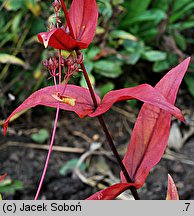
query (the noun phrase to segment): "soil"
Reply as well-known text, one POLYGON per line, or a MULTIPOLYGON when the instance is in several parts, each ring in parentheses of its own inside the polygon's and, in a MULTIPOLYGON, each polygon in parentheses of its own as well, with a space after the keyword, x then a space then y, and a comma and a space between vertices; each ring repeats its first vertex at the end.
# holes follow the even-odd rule
MULTIPOLYGON (((79 176, 75 175, 74 170, 70 169, 62 176, 59 171, 62 166, 69 161, 76 158, 79 159, 83 153, 79 153, 79 149, 83 149, 87 152, 91 146, 97 143, 102 144, 98 151, 102 151, 110 152, 97 120, 89 118, 80 119, 73 113, 61 111, 60 116, 55 143, 55 146, 70 147, 78 151, 77 153, 53 151, 45 181, 39 199, 56 199, 60 200, 73 199, 85 199, 95 192, 99 190, 99 185, 108 186, 110 182, 119 181, 119 169, 113 156, 106 156, 102 154, 96 155, 91 154, 85 162, 88 168, 83 172, 85 179, 95 179, 97 186, 93 186, 89 183, 83 182, 79 176)), ((23 182, 24 188, 12 194, 3 193, 3 199, 33 199, 37 189, 47 152, 46 150, 39 149, 43 145, 34 142, 30 135, 42 128, 52 131, 52 124, 55 114, 54 109, 49 112, 42 107, 37 107, 21 116, 11 123, 6 137, 0 134, 0 166, 1 174, 8 173, 7 178, 19 180, 23 182), (31 145, 35 143, 35 148, 31 145)), ((191 135, 180 149, 172 148, 167 150, 171 152, 171 159, 167 151, 161 160, 151 171, 143 187, 138 191, 141 199, 151 200, 158 199, 165 199, 167 186, 167 174, 171 174, 177 186, 180 195, 180 199, 194 199, 194 137, 191 135)), ((126 104, 117 104, 117 107, 105 114, 105 119, 119 151, 122 156, 128 144, 135 119, 138 111, 130 110, 126 104), (128 113, 131 115, 129 119, 128 113)), ((181 125, 182 131, 189 129, 181 125)), ((185 110, 189 107, 181 107, 185 110)), ((48 140, 43 144, 49 144, 48 140)), ((126 196, 120 198, 123 199, 128 197, 126 196)), ((182 104, 181 99, 178 103, 182 104)), ((194 104, 189 103, 191 107, 194 104)))

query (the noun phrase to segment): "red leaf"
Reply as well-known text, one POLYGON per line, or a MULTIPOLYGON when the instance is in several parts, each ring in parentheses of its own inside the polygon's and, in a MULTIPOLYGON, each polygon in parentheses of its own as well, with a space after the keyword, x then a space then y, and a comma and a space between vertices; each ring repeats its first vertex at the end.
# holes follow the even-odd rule
POLYGON ((96 2, 96 0, 73 0, 69 13, 70 21, 72 25, 73 30, 75 35, 75 38, 79 41, 80 41, 89 45, 93 39, 95 32, 98 20, 98 8, 96 2))
POLYGON ((131 183, 120 183, 113 185, 109 187, 94 194, 85 200, 112 200, 114 199, 119 195, 130 187, 133 186, 135 186, 135 184, 131 183))
POLYGON ((45 47, 50 46, 57 49, 66 50, 70 50, 68 51, 75 50, 86 49, 89 45, 93 39, 95 32, 97 24, 98 18, 98 10, 96 2, 96 0, 73 0, 69 13, 69 16, 70 20, 74 33, 75 39, 69 34, 69 30, 68 27, 64 28, 65 27, 54 29, 48 32, 42 32, 38 34, 38 37, 39 41, 45 45, 45 47))
POLYGON ((1 176, 0 177, 0 183, 7 175, 7 173, 6 173, 1 176))
MULTIPOLYGON (((52 86, 46 87, 35 92, 30 96, 16 109, 15 109, 7 119, 4 124, 4 134, 6 133, 7 127, 10 120, 15 114, 27 109, 40 105, 57 108, 58 103, 60 103, 60 109, 72 111, 74 112, 81 118, 93 112, 94 109, 92 100, 88 89, 81 87, 73 85, 66 85, 66 87, 64 95, 67 99, 67 102, 61 102, 55 98, 57 98, 56 92, 57 93, 55 86, 52 86), (74 106, 69 105, 68 101, 69 97, 75 99, 75 106, 73 105, 74 106)), ((65 85, 58 85, 58 92, 63 92, 64 86, 65 85)), ((96 96, 98 103, 100 102, 100 98, 97 94, 96 96)))
POLYGON ((111 108, 114 103, 117 102, 126 100, 137 99, 139 100, 161 108, 167 111, 175 116, 184 122, 184 118, 180 110, 167 101, 165 97, 148 84, 143 84, 138 86, 134 87, 111 91, 105 95, 101 103, 94 113, 90 114, 91 117, 94 117, 100 115, 104 113, 111 108))
MULTIPOLYGON (((134 127, 129 146, 123 160, 123 162, 129 174, 132 179, 138 186, 138 188, 143 185, 150 170, 154 166, 159 162, 163 154, 166 147, 169 135, 171 119, 171 115, 165 111, 160 109, 155 106, 144 104, 139 113, 136 123, 134 127)), ((190 58, 187 59, 167 73, 155 87, 160 93, 162 93, 171 104, 174 104, 175 100, 180 84, 189 64, 190 58)), ((121 172, 121 174, 122 183, 127 181, 125 179, 121 172)))
POLYGON ((171 176, 168 174, 168 188, 167 193, 166 200, 179 200, 179 195, 175 184, 171 176))
POLYGON ((77 41, 74 39, 61 28, 56 28, 51 31, 47 32, 42 32, 38 34, 38 38, 40 42, 44 44, 45 48, 49 45, 50 46, 56 49, 67 50, 71 51, 72 50, 79 49, 83 49, 87 48, 88 44, 86 44, 82 42, 77 41))

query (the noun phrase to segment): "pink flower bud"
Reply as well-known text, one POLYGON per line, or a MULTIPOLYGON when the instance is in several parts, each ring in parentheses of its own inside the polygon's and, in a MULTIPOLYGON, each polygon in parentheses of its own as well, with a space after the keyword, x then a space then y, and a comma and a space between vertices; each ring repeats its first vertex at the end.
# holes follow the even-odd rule
POLYGON ((60 2, 58 0, 54 0, 53 4, 52 2, 52 6, 53 6, 56 13, 58 13, 59 9, 60 11, 61 6, 60 2))
POLYGON ((83 55, 79 50, 77 53, 77 60, 76 58, 77 64, 81 64, 83 61, 83 55))

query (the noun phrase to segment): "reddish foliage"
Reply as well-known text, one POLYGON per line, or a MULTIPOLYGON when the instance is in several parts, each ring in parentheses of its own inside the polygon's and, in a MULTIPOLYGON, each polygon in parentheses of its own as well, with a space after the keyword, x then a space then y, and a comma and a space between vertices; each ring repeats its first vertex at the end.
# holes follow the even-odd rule
MULTIPOLYGON (((151 168, 158 163, 162 156, 166 147, 170 129, 171 114, 164 111, 155 106, 145 103, 142 108, 140 112, 134 128, 129 146, 124 158, 123 162, 127 170, 134 182, 133 186, 137 188, 142 187, 151 168)), ((178 90, 183 77, 188 67, 189 62, 191 58, 188 58, 164 76, 155 88, 157 90, 173 105, 175 101, 178 90)), ((125 183, 126 181, 122 173, 121 174, 121 178, 123 183, 117 184, 109 187, 96 193, 87 199, 100 200, 109 199, 113 199, 128 188, 127 185, 130 186, 130 183, 125 183)), ((168 185, 168 193, 167 198, 174 199, 178 199, 178 193, 172 180, 169 176, 168 185)), ((109 101, 110 103, 108 106, 116 99, 109 97, 105 101, 109 101)), ((95 112, 102 112, 98 110, 100 107, 95 112)), ((104 110, 107 108, 102 106, 104 110)), ((111 96, 114 97, 113 93, 111 96)))
MULTIPOLYGON (((133 131, 128 149, 124 157, 123 162, 130 176, 133 180, 138 186, 138 188, 143 185, 150 170, 154 166, 159 162, 163 154, 166 147, 169 135, 170 129, 171 118, 171 114, 152 105, 144 104, 140 111, 133 131)), ((176 97, 180 84, 187 69, 189 64, 190 58, 187 59, 167 73, 156 86, 155 89, 159 91, 167 100, 169 102, 173 105, 175 101, 176 97)), ((122 183, 126 181, 124 177, 121 172, 122 183)))
POLYGON ((78 50, 87 48, 93 39, 95 32, 97 24, 98 18, 98 10, 96 2, 96 0, 73 0, 69 13, 69 16, 73 31, 75 38, 74 38, 70 35, 69 28, 68 26, 59 28, 53 28, 51 31, 47 32, 43 32, 38 34, 38 38, 41 43, 44 43, 45 47, 50 46, 57 49, 66 50, 78 50))
POLYGON ((75 37, 77 40, 89 45, 93 39, 95 32, 98 20, 98 10, 96 2, 96 0, 73 0, 69 13, 69 16, 70 20, 73 30, 75 37))
MULTIPOLYGON (((12 113, 7 119, 4 125, 4 134, 5 134, 10 120, 14 115, 24 110, 40 105, 57 108, 56 118, 55 122, 49 151, 37 193, 35 199, 37 199, 44 179, 54 140, 58 119, 59 109, 73 111, 81 118, 85 116, 95 117, 104 113, 110 109, 114 103, 126 100, 137 99, 145 103, 142 107, 137 119, 128 148, 123 160, 124 165, 133 183, 126 183, 126 179, 121 172, 122 183, 118 183, 100 191, 88 198, 94 200, 109 199, 113 199, 121 193, 132 186, 138 189, 143 185, 150 171, 160 160, 166 147, 170 130, 171 117, 172 115, 184 122, 184 118, 180 110, 174 106, 175 99, 181 82, 189 64, 190 58, 187 59, 167 73, 154 88, 147 84, 143 84, 135 87, 117 90, 107 93, 101 101, 98 95, 93 96, 93 91, 90 83, 87 78, 87 73, 84 69, 82 55, 79 56, 79 50, 87 48, 93 39, 98 21, 98 10, 96 0, 73 0, 68 14, 63 0, 55 0, 53 4, 56 15, 56 26, 52 26, 50 31, 39 33, 38 36, 39 41, 44 44, 45 47, 50 46, 59 50, 59 60, 52 71, 50 72, 54 80, 55 86, 50 86, 39 90, 35 92, 30 96, 16 109, 12 113), (71 76, 75 71, 79 71, 79 63, 81 65, 90 90, 74 85, 66 85, 68 81, 67 77, 71 76), (77 56, 76 61, 68 59, 63 61, 60 50, 66 50, 71 51, 76 50, 77 56), (58 15, 60 7, 63 9, 66 20, 66 26, 59 27, 61 22, 58 15), (65 61, 68 67, 67 72, 64 68, 66 84, 62 86, 62 65, 65 69, 65 61), (56 72, 57 67, 59 76, 58 83, 61 85, 57 85, 56 72), (94 104, 99 106, 94 111, 94 104)), ((168 188, 167 199, 178 199, 178 193, 171 177, 169 175, 168 182, 168 188)), ((108 133, 104 130, 109 140, 111 139, 108 133)), ((0 181, 6 176, 0 176, 0 181)), ((119 156, 115 154, 119 162, 119 156)), ((102 124, 103 128, 107 127, 102 124)))
MULTIPOLYGON (((10 120, 15 114, 27 109, 40 105, 57 108, 58 103, 60 103, 60 109, 64 110, 73 111, 81 118, 88 115, 92 117, 97 116, 107 111, 115 102, 123 100, 132 99, 136 98, 144 102, 149 103, 162 108, 169 112, 169 113, 173 114, 181 119, 184 119, 179 109, 168 103, 164 97, 157 91, 152 87, 146 84, 135 87, 109 92, 103 99, 101 104, 94 113, 94 106, 88 89, 81 87, 73 85, 66 85, 65 94, 59 98, 58 96, 58 92, 63 92, 65 86, 62 84, 57 86, 52 86, 46 87, 35 92, 30 96, 16 109, 12 113, 7 119, 4 125, 4 134, 6 134, 7 127, 10 120), (71 98, 75 100, 75 101, 72 106, 71 103, 65 102, 63 98, 71 98)), ((100 97, 96 94, 98 104, 100 104, 100 97)))
POLYGON ((147 84, 144 84, 134 87, 111 91, 106 94, 103 99, 101 104, 99 106, 95 112, 89 116, 94 117, 104 113, 110 109, 114 103, 121 101, 136 99, 137 99, 144 102, 161 108, 167 111, 175 116, 179 119, 183 121, 184 121, 184 118, 180 110, 168 102, 167 101, 165 97, 157 91, 153 89, 154 88, 147 84))
POLYGON ((167 193, 166 200, 179 200, 179 195, 175 184, 171 176, 168 174, 168 188, 167 193))
MULTIPOLYGON (((15 114, 27 109, 40 105, 57 108, 59 102, 60 104, 60 109, 72 111, 74 112, 81 118, 93 112, 93 103, 88 89, 81 87, 73 85, 66 85, 65 94, 65 96, 71 97, 71 98, 75 99, 75 106, 72 106, 67 103, 65 103, 61 102, 54 97, 55 95, 57 98, 56 91, 56 86, 52 86, 46 87, 35 92, 30 96, 16 109, 15 109, 7 119, 4 125, 4 134, 6 133, 7 127, 10 120, 15 114)), ((57 87, 59 92, 63 92, 64 88, 64 85, 58 85, 57 87)), ((96 94, 97 101, 100 102, 100 98, 96 94)))
POLYGON ((129 183, 120 183, 113 185, 109 187, 94 194, 85 200, 110 200, 114 199, 124 191, 128 189, 129 187, 134 186, 135 186, 135 184, 129 183))

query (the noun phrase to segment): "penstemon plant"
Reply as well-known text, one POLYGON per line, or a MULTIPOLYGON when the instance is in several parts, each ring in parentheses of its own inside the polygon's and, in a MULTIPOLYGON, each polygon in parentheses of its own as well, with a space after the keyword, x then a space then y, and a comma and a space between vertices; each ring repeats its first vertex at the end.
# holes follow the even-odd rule
MULTIPOLYGON (((140 199, 137 190, 142 187, 150 171, 160 160, 164 152, 166 147, 170 129, 171 117, 173 115, 180 120, 185 122, 184 118, 181 112, 174 104, 179 87, 189 64, 190 58, 188 58, 165 75, 154 88, 148 84, 144 84, 129 88, 125 88, 108 92, 102 100, 94 91, 87 73, 84 63, 84 59, 81 50, 87 48, 93 39, 98 21, 98 8, 95 0, 73 0, 69 12, 63 0, 54 0, 53 5, 56 16, 56 24, 50 24, 48 32, 42 32, 37 35, 39 40, 46 48, 49 46, 57 50, 58 57, 51 57, 43 63, 48 70, 53 80, 53 85, 41 89, 35 92, 24 101, 19 107, 14 110, 4 123, 4 134, 6 134, 9 121, 17 113, 30 108, 40 105, 56 108, 56 115, 48 153, 40 181, 35 198, 36 201, 39 197, 46 173, 54 142, 59 114, 60 110, 66 110, 75 112, 81 118, 88 116, 92 118, 97 117, 111 149, 121 170, 121 183, 116 184, 109 187, 92 195, 87 199, 114 199, 125 190, 130 189, 134 199, 140 199), (109 110, 115 102, 136 99, 144 102, 137 119, 133 131, 129 145, 123 160, 121 159, 106 125, 103 114, 109 110), (79 86, 68 84, 69 78, 76 73, 83 73, 87 84, 89 88, 84 88, 79 86), (63 10, 66 22, 64 26, 62 23, 58 14, 61 9, 63 10), (61 50, 66 50, 70 52, 69 56, 65 58, 61 55, 61 50)), ((172 178, 168 175, 168 186, 167 199, 178 199, 178 193, 172 178)))

